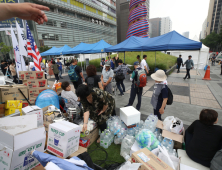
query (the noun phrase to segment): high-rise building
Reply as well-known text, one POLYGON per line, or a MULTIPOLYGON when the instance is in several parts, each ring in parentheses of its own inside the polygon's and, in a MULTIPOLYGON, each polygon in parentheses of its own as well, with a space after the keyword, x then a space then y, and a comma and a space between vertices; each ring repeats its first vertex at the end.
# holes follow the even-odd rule
POLYGON ((221 16, 222 8, 222 0, 210 0, 208 12, 207 22, 206 35, 210 35, 209 34, 214 31, 215 33, 219 33, 220 32, 220 28, 222 24, 222 14, 221 16))
POLYGON ((150 39, 151 38, 155 37, 160 36, 161 18, 153 18, 149 20, 149 24, 151 25, 150 35, 150 39))
POLYGON ((163 17, 165 18, 161 18, 160 33, 160 35, 162 35, 172 31, 172 22, 170 18, 171 17, 163 17))
MULTIPOLYGON (((117 18, 117 42, 119 43, 125 40, 126 39, 126 35, 128 30, 128 18, 130 13, 129 10, 130 0, 117 0, 116 2, 117 18)), ((145 4, 147 8, 147 17, 146 17, 149 22, 149 12, 150 4, 150 0, 146 0, 145 4)))
POLYGON ((202 29, 200 37, 200 39, 205 39, 206 37, 206 35, 207 31, 206 33, 207 29, 207 17, 202 25, 202 29))
POLYGON ((182 35, 187 38, 189 38, 189 31, 185 32, 182 34, 182 35))
POLYGON ((50 8, 50 12, 45 12, 48 18, 48 22, 41 25, 36 24, 30 25, 30 29, 34 30, 35 34, 37 31, 37 36, 39 41, 43 44, 51 47, 53 46, 60 47, 66 44, 72 47, 77 45, 82 42, 87 43, 95 43, 102 39, 108 43, 112 45, 118 44, 117 43, 116 4, 116 0, 33 0, 31 1, 38 4, 42 4, 50 8))

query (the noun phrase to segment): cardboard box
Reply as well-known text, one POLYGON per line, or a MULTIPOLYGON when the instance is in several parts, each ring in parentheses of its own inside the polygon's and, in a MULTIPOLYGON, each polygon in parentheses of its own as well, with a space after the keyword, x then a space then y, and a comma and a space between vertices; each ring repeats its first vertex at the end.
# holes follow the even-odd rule
POLYGON ((38 150, 36 151, 44 152, 44 146, 46 137, 45 136, 45 131, 44 127, 41 127, 37 128, 37 116, 35 115, 30 115, 26 116, 20 116, 0 119, 0 137, 1 135, 0 142, 0 159, 1 157, 0 166, 0 170, 12 170, 31 169, 39 165, 40 164, 37 159, 31 156, 30 152, 33 150, 38 150), (4 128, 6 127, 11 127, 9 128, 4 128))
POLYGON ((0 104, 0 114, 5 114, 5 104, 0 104))
MULTIPOLYGON (((54 118, 60 114, 60 112, 54 112, 54 113, 50 115, 46 115, 49 113, 47 113, 48 109, 49 106, 45 106, 47 107, 42 108, 43 112, 43 118, 44 122, 54 123, 53 122, 54 118)), ((58 110, 57 107, 56 110, 58 110)), ((50 106, 52 106, 51 104, 50 106)))
POLYGON ((81 138, 85 140, 89 139, 90 141, 90 143, 88 147, 87 148, 98 139, 99 135, 99 128, 97 127, 95 128, 91 131, 89 135, 83 138, 81 138))
POLYGON ((25 80, 24 79, 23 84, 29 88, 42 88, 47 87, 47 80, 42 79, 44 80, 40 80, 36 79, 38 80, 25 80))
MULTIPOLYGON (((29 106, 29 103, 25 100, 24 102, 23 100, 22 107, 23 108, 29 106)), ((35 99, 31 99, 33 98, 29 99, 29 101, 31 105, 35 105, 36 99, 34 98, 35 99)))
POLYGON ((24 108, 22 108, 22 114, 25 115, 33 115, 33 114, 37 115, 37 125, 38 127, 43 126, 43 113, 42 109, 37 106, 28 106, 24 108))
POLYGON ((71 157, 77 156, 85 152, 87 152, 87 148, 86 148, 79 146, 78 150, 72 154, 71 155, 70 154, 68 158, 73 158, 71 157))
POLYGON ((1 86, 0 89, 0 103, 4 103, 8 100, 25 100, 25 99, 21 93, 18 89, 20 89, 26 97, 26 98, 30 97, 28 95, 28 90, 26 86, 15 87, 11 86, 1 86))
POLYGON ((5 109, 13 108, 22 109, 22 102, 24 101, 20 100, 7 100, 5 104, 5 109))
POLYGON ((127 125, 125 126, 129 126, 140 122, 141 113, 136 109, 132 106, 130 106, 126 107, 120 108, 120 117, 122 121, 127 125))
POLYGON ((6 115, 1 113, 0 114, 0 118, 4 117, 6 115))
POLYGON ((8 109, 6 109, 5 112, 5 116, 7 116, 13 114, 18 111, 20 112, 20 116, 22 116, 22 109, 12 108, 8 109))
POLYGON ((19 79, 22 80, 39 79, 37 80, 44 79, 45 79, 45 75, 44 71, 19 71, 19 79))
POLYGON ((36 88, 28 89, 29 93, 29 98, 37 98, 39 94, 43 91, 48 89, 48 87, 44 87, 46 88, 36 88))
POLYGON ((66 121, 60 121, 62 122, 54 123, 49 125, 48 137, 47 148, 48 151, 56 155, 66 158, 70 155, 77 151, 79 147, 80 131, 80 126, 74 124, 66 121))
POLYGON ((163 129, 163 122, 159 120, 158 121, 156 127, 162 129, 162 136, 173 140, 174 142, 174 149, 182 149, 182 144, 184 140, 184 138, 185 132, 183 128, 183 132, 182 135, 176 134, 163 129))
POLYGON ((138 170, 174 170, 171 167, 161 160, 155 155, 146 148, 145 148, 133 153, 131 159, 132 157, 131 162, 134 163, 142 163, 138 170))

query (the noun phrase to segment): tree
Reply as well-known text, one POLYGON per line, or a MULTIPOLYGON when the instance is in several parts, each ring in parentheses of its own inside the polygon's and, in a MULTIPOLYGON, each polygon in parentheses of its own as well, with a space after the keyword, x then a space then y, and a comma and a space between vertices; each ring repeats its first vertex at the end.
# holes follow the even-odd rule
POLYGON ((3 55, 4 58, 5 56, 5 55, 9 53, 13 48, 12 46, 8 46, 3 43, 5 42, 1 42, 0 45, 0 51, 3 55))
POLYGON ((40 53, 44 52, 52 48, 49 47, 47 46, 43 46, 39 48, 40 53))
POLYGON ((212 34, 207 35, 207 37, 206 38, 201 40, 202 43, 208 47, 213 51, 216 49, 219 44, 219 40, 220 40, 219 34, 217 34, 214 32, 210 33, 212 34))

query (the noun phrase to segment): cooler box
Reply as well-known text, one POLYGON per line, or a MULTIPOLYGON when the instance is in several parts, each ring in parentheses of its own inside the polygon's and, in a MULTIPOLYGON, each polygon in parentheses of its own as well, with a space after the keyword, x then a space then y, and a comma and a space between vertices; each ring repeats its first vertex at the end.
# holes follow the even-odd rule
POLYGON ((129 126, 140 122, 141 113, 136 109, 132 106, 130 106, 126 107, 120 108, 120 117, 122 121, 127 125, 125 126, 129 126))

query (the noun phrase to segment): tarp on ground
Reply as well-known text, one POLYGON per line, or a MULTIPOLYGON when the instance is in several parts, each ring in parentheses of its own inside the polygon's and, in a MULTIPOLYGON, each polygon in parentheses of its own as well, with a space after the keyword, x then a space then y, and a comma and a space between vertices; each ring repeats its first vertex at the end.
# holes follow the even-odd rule
POLYGON ((183 36, 175 31, 172 31, 168 33, 157 37, 151 38, 147 38, 131 37, 122 42, 121 43, 109 48, 107 48, 106 47, 105 52, 109 52, 128 51, 160 51, 179 50, 198 50, 202 47, 202 43, 197 41, 191 40, 183 36))
POLYGON ((73 49, 67 45, 64 45, 64 46, 58 49, 54 54, 55 55, 63 55, 64 53, 65 52, 71 49, 73 49))
POLYGON ((40 53, 41 56, 45 56, 52 55, 50 54, 56 52, 59 48, 53 46, 52 48, 42 53, 40 53))

